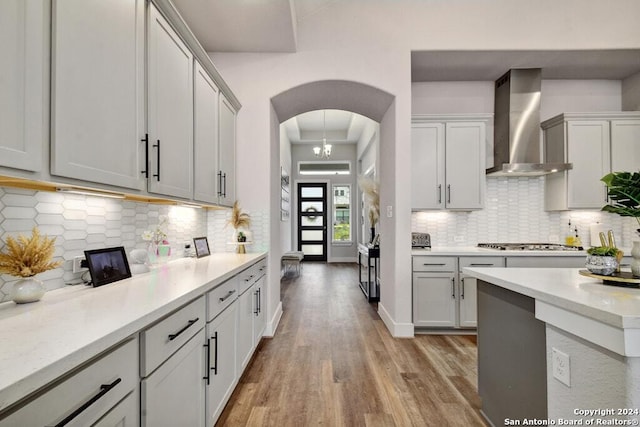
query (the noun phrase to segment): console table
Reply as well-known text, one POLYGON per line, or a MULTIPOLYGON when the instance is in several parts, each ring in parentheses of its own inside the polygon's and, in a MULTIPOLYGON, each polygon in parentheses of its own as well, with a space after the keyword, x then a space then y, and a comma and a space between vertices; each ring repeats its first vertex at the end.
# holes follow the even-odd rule
POLYGON ((379 271, 379 266, 380 250, 378 246, 372 247, 362 244, 358 244, 359 283, 361 289, 367 298, 369 302, 379 301, 379 283, 378 279, 379 271))

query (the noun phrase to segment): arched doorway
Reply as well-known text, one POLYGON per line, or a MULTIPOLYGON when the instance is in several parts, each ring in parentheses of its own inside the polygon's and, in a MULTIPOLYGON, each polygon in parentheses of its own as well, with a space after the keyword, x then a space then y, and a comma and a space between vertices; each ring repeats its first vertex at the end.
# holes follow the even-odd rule
MULTIPOLYGON (((395 96, 378 88, 354 81, 334 80, 323 80, 304 84, 288 89, 271 98, 271 117, 270 121, 271 137, 271 149, 270 170, 280 171, 280 134, 279 125, 290 118, 309 111, 324 109, 337 109, 355 112, 380 123, 380 146, 393 147, 395 143, 396 125, 395 96)), ((391 238, 395 232, 395 222, 386 219, 380 221, 379 228, 382 235, 390 236, 381 250, 381 266, 382 276, 390 277, 386 284, 383 279, 380 290, 381 303, 394 308, 396 299, 394 288, 395 266, 395 239, 391 238)), ((270 222, 270 253, 280 255, 283 251, 283 232, 290 230, 290 225, 275 220, 270 222)), ((271 212, 280 212, 280 174, 272 173, 270 205, 271 212)), ((390 158, 380 162, 379 175, 391 177, 395 175, 394 159, 390 158)), ((272 292, 279 292, 279 280, 275 278, 279 271, 279 255, 272 257, 270 283, 276 287, 272 292)), ((381 205, 393 206, 395 198, 393 191, 386 191, 381 185, 381 205)), ((381 151, 394 153, 394 149, 381 151)))

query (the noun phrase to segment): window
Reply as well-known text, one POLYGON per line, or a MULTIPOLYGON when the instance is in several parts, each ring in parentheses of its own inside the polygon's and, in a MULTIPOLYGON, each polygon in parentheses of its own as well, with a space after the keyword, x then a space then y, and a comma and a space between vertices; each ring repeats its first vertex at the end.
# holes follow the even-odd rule
POLYGON ((351 242, 351 208, 350 185, 333 185, 333 235, 332 240, 335 242, 351 242))

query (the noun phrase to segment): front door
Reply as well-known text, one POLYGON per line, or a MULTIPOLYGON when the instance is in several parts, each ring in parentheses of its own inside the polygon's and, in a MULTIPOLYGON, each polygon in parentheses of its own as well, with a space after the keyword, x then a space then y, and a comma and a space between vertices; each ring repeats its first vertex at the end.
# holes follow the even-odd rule
POLYGON ((298 250, 304 252, 304 261, 327 261, 327 183, 300 183, 298 186, 298 250))

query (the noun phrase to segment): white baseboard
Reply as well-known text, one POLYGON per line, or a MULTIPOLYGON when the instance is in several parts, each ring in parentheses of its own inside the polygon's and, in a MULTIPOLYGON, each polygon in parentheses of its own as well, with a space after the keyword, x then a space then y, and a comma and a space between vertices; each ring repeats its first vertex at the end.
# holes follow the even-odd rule
POLYGON ((357 257, 332 257, 327 261, 330 263, 357 263, 357 257))
POLYGON ((262 337, 270 337, 270 338, 274 336, 282 316, 283 312, 282 306, 282 302, 280 301, 272 318, 267 324, 264 332, 262 337))
POLYGON ((399 323, 395 322, 381 303, 378 303, 378 313, 383 321, 385 325, 390 332, 393 337, 398 338, 414 338, 414 327, 413 323, 399 323))

